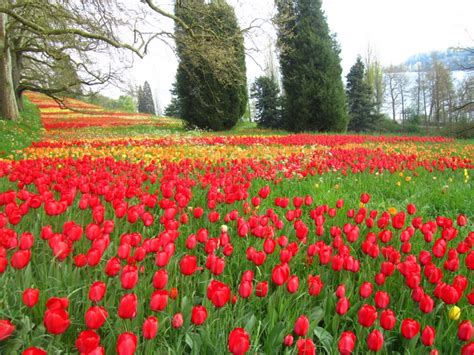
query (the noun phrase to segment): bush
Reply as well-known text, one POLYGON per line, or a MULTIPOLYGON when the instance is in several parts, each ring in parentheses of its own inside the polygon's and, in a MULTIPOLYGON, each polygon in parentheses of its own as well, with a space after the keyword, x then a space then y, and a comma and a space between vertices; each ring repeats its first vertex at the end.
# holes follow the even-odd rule
POLYGON ((448 124, 439 131, 441 135, 455 138, 466 139, 474 139, 474 122, 460 122, 456 123, 448 124))

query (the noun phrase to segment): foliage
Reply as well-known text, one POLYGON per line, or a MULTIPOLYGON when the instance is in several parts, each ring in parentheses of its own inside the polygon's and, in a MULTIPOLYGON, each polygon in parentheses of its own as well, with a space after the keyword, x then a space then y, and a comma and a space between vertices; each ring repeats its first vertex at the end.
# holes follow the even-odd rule
POLYGON ((474 139, 474 122, 468 122, 464 121, 464 122, 451 123, 443 127, 440 132, 441 135, 451 137, 462 139, 474 139))
POLYGON ((173 117, 177 118, 181 117, 181 114, 182 110, 176 87, 176 82, 174 82, 170 91, 172 95, 171 101, 167 107, 165 108, 164 115, 168 117, 173 117))
POLYGON ((43 128, 40 117, 40 113, 36 106, 29 101, 25 96, 23 99, 23 109, 20 113, 21 115, 21 119, 17 121, 0 120, 0 159, 5 158, 16 151, 27 147, 34 141, 39 140, 43 128))
POLYGON ((287 128, 292 131, 345 131, 347 124, 347 114, 345 108, 345 98, 344 89, 341 77, 342 71, 339 55, 340 50, 335 37, 330 34, 326 18, 321 8, 321 0, 277 0, 278 14, 276 20, 278 27, 278 39, 277 43, 280 54, 280 64, 284 94, 284 121, 287 128))
POLYGON ((143 86, 144 87, 139 87, 138 92, 138 96, 137 100, 138 100, 137 106, 138 112, 142 113, 146 113, 156 115, 154 102, 152 93, 151 88, 148 82, 146 80, 143 86))
POLYGON ((282 128, 281 113, 281 109, 278 84, 276 82, 272 77, 264 76, 260 76, 255 81, 251 89, 251 97, 256 100, 255 106, 257 123, 259 127, 270 128, 282 128))
POLYGON ((193 37, 180 26, 176 26, 176 39, 179 62, 176 88, 179 99, 182 118, 192 127, 215 130, 226 130, 232 128, 243 115, 246 109, 247 103, 246 71, 243 38, 233 8, 224 1, 212 1, 208 3, 201 1, 184 1, 176 3, 175 12, 188 23, 192 23, 196 30, 193 37))
POLYGON ((376 116, 373 111, 375 105, 372 102, 372 91, 370 86, 365 79, 366 74, 364 65, 360 56, 358 57, 356 63, 351 68, 347 76, 347 87, 346 91, 348 104, 349 120, 348 130, 358 132, 372 130, 376 116))
POLYGON ((100 106, 106 109, 119 111, 128 112, 132 113, 137 112, 136 105, 132 96, 126 95, 122 95, 117 99, 111 98, 100 94, 96 94, 88 97, 79 97, 84 101, 95 105, 100 106))

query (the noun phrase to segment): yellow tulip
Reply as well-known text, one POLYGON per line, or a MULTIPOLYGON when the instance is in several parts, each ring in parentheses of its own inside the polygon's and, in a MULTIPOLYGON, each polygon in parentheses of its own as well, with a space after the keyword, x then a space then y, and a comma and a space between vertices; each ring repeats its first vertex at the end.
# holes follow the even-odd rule
POLYGON ((451 320, 459 320, 461 313, 461 309, 457 306, 453 306, 450 310, 448 315, 451 320))

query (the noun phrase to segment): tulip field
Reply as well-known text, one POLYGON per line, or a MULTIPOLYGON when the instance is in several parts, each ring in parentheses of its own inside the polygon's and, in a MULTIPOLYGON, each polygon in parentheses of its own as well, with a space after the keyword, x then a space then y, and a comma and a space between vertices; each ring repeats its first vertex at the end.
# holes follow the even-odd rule
POLYGON ((435 137, 298 134, 286 135, 257 130, 226 134, 181 131, 177 120, 112 113, 93 106, 88 114, 59 108, 55 102, 30 93, 30 99, 40 107, 45 131, 41 140, 0 160, 0 354, 361 354, 474 354, 474 142, 435 137), (148 127, 155 133, 123 134, 136 125, 148 127))

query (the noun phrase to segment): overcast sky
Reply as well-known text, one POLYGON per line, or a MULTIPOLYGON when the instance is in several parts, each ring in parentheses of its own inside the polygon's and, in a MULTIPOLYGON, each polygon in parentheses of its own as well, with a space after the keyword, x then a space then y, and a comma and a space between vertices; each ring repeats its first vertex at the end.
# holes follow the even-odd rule
MULTIPOLYGON (((366 53, 369 43, 383 65, 398 64, 414 54, 446 49, 450 47, 474 45, 474 1, 468 0, 323 0, 323 8, 326 14, 330 30, 336 33, 342 50, 341 55, 343 70, 345 76, 359 53, 362 57, 366 53)), ((229 0, 228 2, 235 6, 237 16, 242 27, 246 27, 256 18, 260 28, 251 32, 246 38, 248 78, 250 84, 256 76, 262 75, 262 70, 265 66, 265 55, 268 51, 268 45, 275 37, 275 32, 269 20, 273 15, 273 0, 229 0)), ((174 80, 177 64, 177 60, 169 47, 160 42, 155 42, 148 56, 144 59, 136 59, 133 69, 130 73, 130 79, 138 85, 147 80, 151 84, 154 96, 158 96, 159 103, 162 109, 167 105, 171 97, 169 91, 174 80)), ((117 90, 108 90, 106 94, 117 96, 117 90)), ((170 0, 161 3, 170 6, 170 0)))

